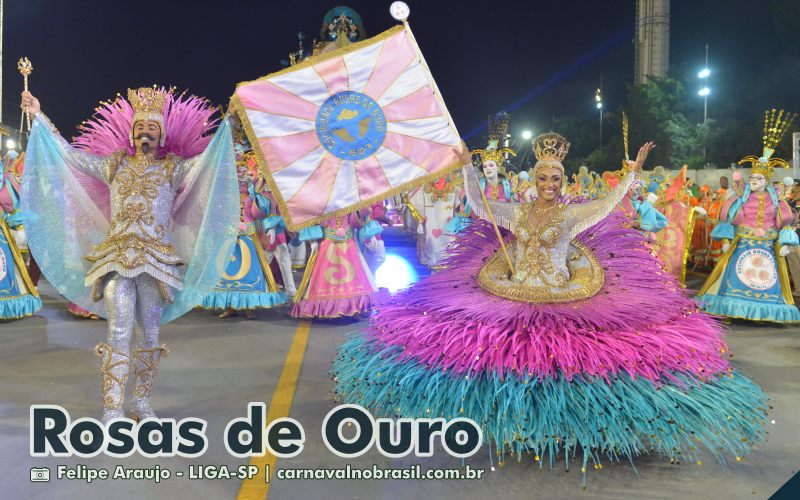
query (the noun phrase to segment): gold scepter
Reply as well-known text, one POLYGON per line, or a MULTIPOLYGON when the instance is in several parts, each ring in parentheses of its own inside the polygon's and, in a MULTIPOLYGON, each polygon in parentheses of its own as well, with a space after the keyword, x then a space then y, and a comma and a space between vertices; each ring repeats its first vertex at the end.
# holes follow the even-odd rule
MULTIPOLYGON (((33 68, 31 62, 27 57, 19 58, 18 65, 18 70, 23 77, 24 83, 24 91, 28 91, 28 77, 32 72, 33 68)), ((29 133, 31 128, 30 117, 28 106, 25 107, 21 116, 20 125, 20 133, 23 133, 23 121, 26 117, 27 128, 29 133)))

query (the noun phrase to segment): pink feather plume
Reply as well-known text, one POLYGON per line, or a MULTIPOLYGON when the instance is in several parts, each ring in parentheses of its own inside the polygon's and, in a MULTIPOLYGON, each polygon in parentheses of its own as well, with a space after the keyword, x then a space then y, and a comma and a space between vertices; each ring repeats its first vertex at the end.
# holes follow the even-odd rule
POLYGON ((713 317, 699 311, 689 294, 650 253, 641 234, 625 226, 624 214, 615 214, 576 238, 594 251, 606 274, 605 284, 598 294, 588 299, 560 304, 532 304, 501 299, 483 290, 475 280, 483 264, 500 247, 491 225, 478 221, 457 238, 444 265, 445 269, 381 304, 371 322, 368 335, 379 343, 402 346, 404 358, 414 358, 429 367, 464 374, 517 372, 521 375, 555 377, 561 374, 568 379, 578 376, 611 378, 621 373, 656 381, 675 378, 673 373, 683 373, 699 380, 730 370, 723 330, 713 317))
MULTIPOLYGON (((164 115, 166 138, 164 147, 159 149, 161 155, 172 153, 182 158, 188 158, 203 152, 211 139, 211 131, 218 124, 220 117, 213 117, 217 110, 205 99, 184 92, 176 96, 173 91, 160 88, 167 93, 164 115)), ((98 155, 106 156, 124 149, 128 154, 134 154, 134 149, 130 144, 129 138, 134 112, 128 100, 118 94, 115 100, 102 102, 97 108, 92 118, 86 121, 79 127, 80 133, 72 142, 75 147, 98 155)))

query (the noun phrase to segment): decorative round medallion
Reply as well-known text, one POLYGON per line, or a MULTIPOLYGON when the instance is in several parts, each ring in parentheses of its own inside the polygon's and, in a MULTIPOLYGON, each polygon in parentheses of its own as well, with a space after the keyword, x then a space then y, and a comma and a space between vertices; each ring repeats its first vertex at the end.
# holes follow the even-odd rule
POLYGON ((386 135, 386 119, 382 110, 376 101, 367 95, 358 92, 344 91, 329 97, 320 108, 316 118, 316 133, 323 147, 329 152, 338 158, 345 160, 361 160, 374 154, 383 143, 386 135))
POLYGON ((742 283, 751 289, 761 291, 770 289, 776 284, 778 277, 774 258, 767 250, 759 248, 751 248, 742 253, 736 261, 736 272, 737 276, 742 283))

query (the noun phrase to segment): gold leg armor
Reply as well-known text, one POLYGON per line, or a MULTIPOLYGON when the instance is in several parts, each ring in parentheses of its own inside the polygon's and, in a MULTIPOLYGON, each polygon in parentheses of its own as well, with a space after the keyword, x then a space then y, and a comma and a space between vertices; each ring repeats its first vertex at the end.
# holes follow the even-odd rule
POLYGON ((129 373, 130 357, 127 353, 113 348, 108 343, 102 342, 95 347, 96 354, 101 358, 102 390, 104 408, 101 419, 104 424, 115 418, 125 417, 122 409, 124 401, 125 388, 129 373))
POLYGON ((147 418, 156 418, 150 402, 150 396, 157 371, 158 365, 162 357, 166 357, 169 353, 165 345, 161 344, 162 345, 151 348, 141 349, 135 349, 133 354, 134 376, 134 397, 131 403, 130 409, 134 416, 139 420, 147 418))

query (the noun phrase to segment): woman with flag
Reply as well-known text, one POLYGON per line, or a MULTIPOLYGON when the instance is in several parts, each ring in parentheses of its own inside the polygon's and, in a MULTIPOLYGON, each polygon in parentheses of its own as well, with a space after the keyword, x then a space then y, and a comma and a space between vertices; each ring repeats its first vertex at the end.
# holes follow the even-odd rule
POLYGON ((655 451, 675 461, 698 460, 698 449, 704 447, 721 460, 724 451, 740 458, 765 437, 767 398, 758 386, 737 372, 727 361, 723 330, 711 316, 703 314, 676 278, 663 272, 660 262, 648 252, 645 239, 615 207, 632 186, 653 144, 643 145, 635 161, 627 161, 619 183, 604 199, 580 203, 563 203, 564 161, 570 144, 559 134, 546 133, 533 140, 537 161, 532 175, 538 197, 534 203, 506 203, 483 200, 474 172, 467 166, 464 180, 473 210, 509 231, 501 241, 498 229, 479 219, 455 240, 443 270, 379 305, 366 330, 342 345, 332 369, 338 399, 369 408, 376 417, 447 418, 465 417, 477 422, 503 462, 508 454, 519 459, 529 454, 552 467, 560 453, 568 466, 576 459, 585 473, 587 467, 655 451))

